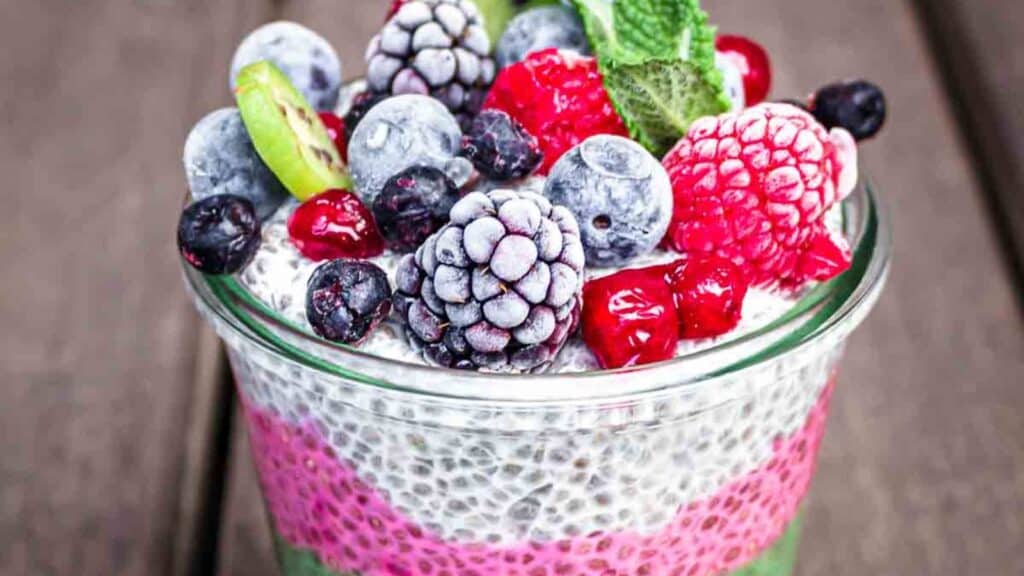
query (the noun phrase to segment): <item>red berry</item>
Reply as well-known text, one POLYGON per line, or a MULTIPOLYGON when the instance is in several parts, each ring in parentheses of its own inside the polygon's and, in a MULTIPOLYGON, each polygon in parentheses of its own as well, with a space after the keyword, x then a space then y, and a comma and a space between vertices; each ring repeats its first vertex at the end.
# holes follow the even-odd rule
POLYGON ((743 303, 749 284, 741 269, 729 260, 716 255, 704 255, 680 260, 666 267, 667 279, 675 301, 680 337, 684 339, 695 339, 719 336, 735 328, 741 318, 743 303))
POLYGON ((678 331, 676 313, 672 295, 661 268, 625 270, 609 276, 590 281, 585 285, 582 324, 583 339, 604 369, 610 369, 659 362, 673 357, 678 343, 678 331))
POLYGON ((598 134, 628 135, 627 129, 615 109, 605 89, 595 59, 553 49, 531 53, 525 60, 507 67, 499 73, 483 107, 503 110, 539 139, 545 158, 538 173, 544 175, 563 154, 589 137, 598 134))
POLYGON ((387 14, 387 20, 390 20, 401 8, 408 0, 393 0, 390 8, 387 14))
POLYGON ((384 249, 384 240, 379 232, 370 212, 353 193, 343 190, 328 190, 305 201, 293 212, 288 221, 288 229, 291 240, 303 255, 315 261, 343 258, 370 258, 381 254, 384 249))
POLYGON ((806 112, 787 104, 763 104, 738 113, 700 119, 692 125, 688 133, 663 160, 673 186, 675 205, 665 244, 686 255, 718 254, 741 266, 754 285, 798 287, 808 281, 825 281, 846 269, 851 264, 845 239, 830 234, 825 224, 825 214, 854 189, 857 177, 857 147, 851 135, 840 127, 829 132, 806 112))
POLYGON ((769 56, 763 47, 749 38, 736 35, 721 35, 716 38, 716 50, 723 57, 731 61, 742 73, 747 107, 762 103, 767 97, 771 87, 772 79, 772 74, 769 56))
POLYGON ((320 112, 319 116, 327 130, 328 134, 336 146, 339 153, 343 161, 347 163, 348 159, 347 154, 347 144, 345 138, 345 123, 342 118, 330 112, 320 112))

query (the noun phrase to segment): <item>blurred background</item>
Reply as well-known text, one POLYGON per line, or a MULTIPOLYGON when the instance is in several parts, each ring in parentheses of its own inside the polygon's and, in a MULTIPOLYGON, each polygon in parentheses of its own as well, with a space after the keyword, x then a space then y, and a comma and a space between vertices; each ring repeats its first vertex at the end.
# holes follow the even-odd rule
MULTIPOLYGON (((227 79, 230 56, 244 33, 264 22, 286 17, 307 24, 335 43, 350 78, 362 74, 364 46, 385 18, 387 0, 2 0, 0 4, 0 168, 4 201, 0 211, 0 448, 0 573, 8 575, 276 574, 258 492, 214 338, 203 328, 182 288, 173 236, 185 184, 180 162, 182 144, 191 125, 209 110, 231 103, 227 79)), ((883 135, 863 148, 864 165, 891 209, 896 241, 894 273, 877 309, 851 341, 808 508, 800 575, 928 574, 1024 574, 1024 325, 1021 312, 1024 232, 1024 3, 1011 0, 758 0, 704 0, 719 30, 752 36, 768 47, 775 64, 775 98, 799 97, 834 79, 866 76, 887 90, 891 120, 883 135)))

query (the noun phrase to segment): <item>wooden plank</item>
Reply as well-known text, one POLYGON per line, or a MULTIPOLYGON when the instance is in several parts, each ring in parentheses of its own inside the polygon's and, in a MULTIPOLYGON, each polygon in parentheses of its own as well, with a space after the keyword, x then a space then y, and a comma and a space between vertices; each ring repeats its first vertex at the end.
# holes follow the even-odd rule
MULTIPOLYGON (((1014 301, 1014 291, 986 218, 984 201, 924 37, 910 1, 818 2, 811 0, 765 0, 761 2, 704 1, 721 30, 752 35, 768 46, 777 64, 777 97, 805 94, 827 80, 864 75, 881 83, 890 97, 892 120, 883 138, 864 147, 864 163, 889 205, 896 234, 895 270, 877 310, 851 341, 808 512, 799 573, 808 575, 917 574, 1024 574, 1018 543, 1024 540, 1024 424, 1015 411, 1024 401, 1019 375, 1024 372, 1024 335, 1014 301)), ((259 506, 258 490, 244 444, 235 443, 236 456, 229 488, 224 548, 245 550, 224 560, 222 574, 274 574, 264 518, 253 510, 259 506)), ((307 21, 337 23, 333 39, 354 44, 344 52, 357 54, 378 20, 356 23, 332 2, 294 1, 307 21)))
MULTIPOLYGON (((1024 286, 1024 196, 1019 192, 1024 186, 1024 108, 1020 104, 1024 96, 1024 61, 1015 56, 1024 51, 1024 3, 1001 0, 918 0, 917 5, 929 31, 932 45, 951 94, 955 112, 972 151, 982 184, 990 199, 990 212, 1000 231, 1000 238, 1006 248, 1007 260, 1014 270, 1019 288, 1024 286)), ((1024 290, 1020 290, 1021 301, 1024 305, 1024 290)))
POLYGON ((200 491, 192 485, 203 477, 202 450, 189 448, 188 434, 196 434, 209 390, 193 388, 197 322, 185 297, 173 244, 175 217, 185 189, 178 158, 186 131, 201 112, 228 100, 224 69, 239 33, 252 25, 259 4, 250 0, 171 0, 140 2, 92 0, 77 2, 5 2, 0 5, 0 33, 7 49, 0 51, 0 171, 4 179, 4 209, 0 211, 0 275, 4 280, 4 296, 0 303, 0 419, 3 423, 0 493, 0 574, 167 575, 178 562, 175 551, 190 554, 182 527, 196 527, 196 507, 186 503, 200 491))

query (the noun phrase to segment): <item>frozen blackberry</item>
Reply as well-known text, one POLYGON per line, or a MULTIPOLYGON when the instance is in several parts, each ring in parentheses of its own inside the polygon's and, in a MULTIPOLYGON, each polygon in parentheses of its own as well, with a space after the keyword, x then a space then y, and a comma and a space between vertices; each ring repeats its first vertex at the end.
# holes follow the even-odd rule
POLYGON ((414 166, 403 171, 388 180, 381 192, 374 200, 373 213, 378 227, 392 250, 399 252, 411 252, 448 221, 448 213, 459 197, 458 187, 440 170, 427 166, 414 166))
POLYGON ((185 260, 193 267, 207 274, 233 274, 241 270, 253 259, 261 241, 261 226, 252 203, 248 199, 229 194, 218 194, 195 202, 186 207, 180 218, 177 235, 179 251, 185 260))
POLYGON ((578 323, 583 282, 584 256, 577 223, 571 212, 532 192, 496 190, 486 194, 471 192, 452 207, 449 224, 430 237, 415 253, 402 260, 397 273, 394 305, 413 345, 422 350, 426 360, 442 366, 463 369, 498 371, 540 371, 550 364, 578 323))
POLYGON ((468 133, 463 137, 461 154, 469 159, 480 173, 495 181, 507 181, 526 177, 538 167, 544 158, 538 140, 519 123, 502 110, 484 110, 474 119, 468 133))
POLYGON ((315 333, 328 340, 356 345, 363 341, 370 333, 390 312, 392 292, 386 274, 380 267, 365 261, 338 259, 323 263, 315 269, 307 284, 306 307, 307 318, 315 333))
POLYGON ((471 0, 411 0, 403 5, 371 42, 366 53, 368 85, 376 92, 391 94, 420 94, 433 96, 445 104, 465 128, 473 116, 479 111, 487 91, 495 76, 495 63, 490 57, 491 42, 478 9, 471 0))
POLYGON ((388 94, 379 93, 371 91, 364 91, 353 98, 351 105, 344 117, 344 140, 347 146, 351 139, 358 125, 367 114, 375 105, 388 98, 388 94))

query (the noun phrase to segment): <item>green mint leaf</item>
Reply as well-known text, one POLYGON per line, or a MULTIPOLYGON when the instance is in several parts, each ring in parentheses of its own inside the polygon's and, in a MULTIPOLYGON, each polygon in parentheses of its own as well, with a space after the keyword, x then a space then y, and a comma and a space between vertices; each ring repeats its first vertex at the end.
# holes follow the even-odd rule
POLYGON ((629 53, 649 58, 677 58, 688 61, 705 62, 709 54, 713 59, 714 43, 714 33, 707 25, 707 16, 700 8, 698 0, 620 0, 613 3, 613 18, 615 32, 620 44, 629 53))
POLYGON ((706 13, 701 10, 698 0, 574 0, 574 4, 580 13, 595 53, 622 62, 638 62, 649 59, 678 59, 696 62, 702 65, 714 63, 714 29, 708 26, 706 13))
POLYGON ((601 65, 606 90, 633 138, 656 156, 661 157, 684 135, 693 121, 701 117, 720 114, 728 110, 730 105, 723 88, 720 73, 714 66, 700 66, 696 63, 679 60, 652 60, 625 63, 604 59, 601 65))

